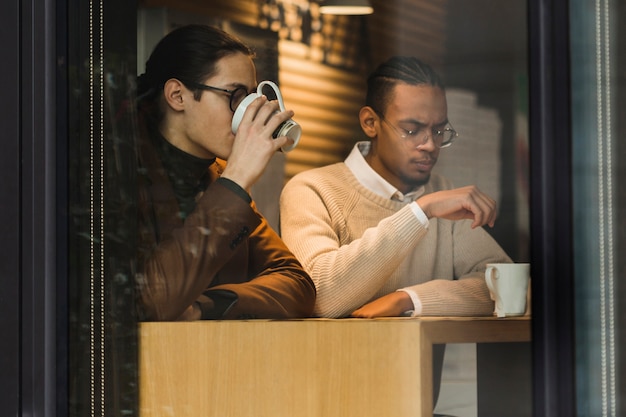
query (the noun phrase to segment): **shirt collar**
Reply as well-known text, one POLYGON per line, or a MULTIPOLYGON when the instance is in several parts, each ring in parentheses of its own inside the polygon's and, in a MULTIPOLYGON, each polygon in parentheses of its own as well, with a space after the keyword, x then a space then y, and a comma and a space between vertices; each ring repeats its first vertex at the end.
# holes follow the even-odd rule
POLYGON ((371 148, 371 142, 367 141, 362 141, 356 143, 350 154, 345 161, 346 165, 360 183, 369 190, 385 198, 405 202, 412 202, 424 193, 424 185, 406 194, 403 194, 381 176, 369 165, 365 159, 371 148))

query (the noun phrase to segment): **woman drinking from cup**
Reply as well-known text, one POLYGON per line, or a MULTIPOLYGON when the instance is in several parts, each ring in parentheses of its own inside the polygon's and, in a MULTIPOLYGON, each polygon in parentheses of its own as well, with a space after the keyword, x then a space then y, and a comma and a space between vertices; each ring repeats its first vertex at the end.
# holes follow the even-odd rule
POLYGON ((138 111, 140 131, 138 157, 139 244, 137 282, 141 318, 145 320, 173 320, 304 317, 311 315, 315 299, 315 289, 311 280, 300 264, 257 210, 247 191, 259 179, 275 151, 293 145, 294 140, 286 136, 273 137, 273 132, 293 116, 293 111, 280 108, 278 102, 259 95, 250 103, 241 118, 236 134, 232 130, 233 114, 242 100, 256 89, 257 82, 253 54, 245 44, 219 29, 202 25, 188 25, 172 31, 158 43, 146 64, 146 71, 138 80, 138 111))

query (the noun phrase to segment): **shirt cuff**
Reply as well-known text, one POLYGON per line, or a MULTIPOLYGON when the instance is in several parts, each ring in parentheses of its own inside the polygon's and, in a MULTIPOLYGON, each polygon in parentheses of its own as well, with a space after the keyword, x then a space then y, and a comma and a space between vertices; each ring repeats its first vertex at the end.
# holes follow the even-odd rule
POLYGON ((429 220, 421 208, 417 203, 418 202, 413 202, 410 206, 413 212, 417 218, 422 224, 425 228, 428 228, 429 222, 429 220))
POLYGON ((248 193, 240 186, 235 182, 227 178, 221 177, 215 180, 233 192, 249 204, 252 202, 252 199, 248 193))
POLYGON ((422 304, 417 293, 409 289, 399 289, 396 291, 401 291, 407 293, 411 299, 413 303, 414 308, 413 309, 406 312, 405 313, 406 316, 415 317, 421 315, 422 311, 422 304))

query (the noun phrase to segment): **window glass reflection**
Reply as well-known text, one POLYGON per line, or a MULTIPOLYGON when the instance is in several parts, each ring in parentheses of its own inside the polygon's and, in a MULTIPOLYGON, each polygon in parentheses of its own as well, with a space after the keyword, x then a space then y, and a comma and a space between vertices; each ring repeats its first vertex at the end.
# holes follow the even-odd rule
POLYGON ((624 339, 620 331, 624 323, 624 312, 621 308, 625 295, 622 277, 624 268, 623 254, 624 236, 624 187, 620 187, 621 174, 624 170, 624 149, 619 133, 624 127, 624 101, 626 84, 623 77, 616 76, 624 69, 624 46, 617 40, 623 38, 623 31, 616 22, 626 16, 624 8, 612 2, 584 2, 575 0, 570 2, 573 11, 571 15, 572 87, 572 100, 574 227, 574 251, 577 359, 576 368, 577 408, 579 415, 620 415, 624 414, 623 392, 624 366, 622 356, 624 339))
MULTIPOLYGON (((447 149, 437 168, 460 186, 466 182, 477 183, 497 200, 500 214, 495 227, 488 231, 517 263, 528 261, 527 100, 525 1, 516 0, 505 3, 483 0, 373 2, 375 13, 367 17, 320 15, 317 4, 304 1, 275 1, 260 5, 245 1, 230 2, 237 7, 226 7, 220 2, 189 2, 186 8, 176 3, 145 1, 136 9, 120 1, 115 16, 98 8, 98 4, 78 6, 73 21, 77 33, 72 39, 74 80, 70 119, 74 133, 70 147, 72 203, 71 260, 71 389, 73 408, 77 415, 94 408, 104 413, 131 412, 136 406, 137 354, 134 277, 137 267, 133 254, 136 246, 135 153, 136 128, 131 103, 135 89, 135 75, 144 72, 143 64, 157 40, 172 29, 186 23, 213 23, 239 36, 261 51, 257 66, 262 79, 280 80, 281 90, 293 106, 305 134, 295 151, 275 156, 271 168, 252 191, 261 211, 278 230, 278 195, 284 183, 299 172, 343 160, 362 133, 355 116, 364 101, 364 81, 367 73, 390 55, 417 55, 439 69, 447 85, 449 118, 460 138, 447 149), (137 17, 137 21, 118 22, 123 16, 137 17), (259 29, 272 36, 259 36, 259 29)), ((466 384, 460 395, 475 391, 476 371, 465 365, 493 352, 478 352, 474 346, 457 346, 449 349, 443 387, 458 376, 466 384)), ((522 370, 530 368, 529 350, 520 350, 522 378, 530 379, 522 370)), ((475 413, 478 400, 470 395, 464 409, 475 413)), ((450 410, 446 404, 444 390, 440 410, 450 410)))

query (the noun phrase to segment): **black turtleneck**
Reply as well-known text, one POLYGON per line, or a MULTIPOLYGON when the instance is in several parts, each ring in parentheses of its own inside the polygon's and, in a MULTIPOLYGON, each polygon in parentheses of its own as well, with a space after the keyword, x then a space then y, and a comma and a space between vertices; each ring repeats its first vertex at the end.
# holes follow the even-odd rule
POLYGON ((156 148, 164 168, 167 173, 180 207, 180 216, 183 220, 193 211, 196 205, 196 196, 201 192, 205 191, 209 184, 210 177, 208 168, 215 162, 215 158, 207 159, 199 158, 193 155, 189 154, 174 146, 161 135, 159 133, 156 148))

